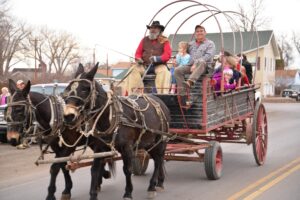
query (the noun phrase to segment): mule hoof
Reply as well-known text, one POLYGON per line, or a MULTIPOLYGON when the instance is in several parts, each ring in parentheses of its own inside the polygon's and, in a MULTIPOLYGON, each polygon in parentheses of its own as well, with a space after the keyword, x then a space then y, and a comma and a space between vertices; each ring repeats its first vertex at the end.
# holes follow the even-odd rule
POLYGON ((154 199, 156 196, 156 191, 148 191, 147 199, 154 199))
POLYGON ((156 187, 155 187, 157 192, 163 192, 164 191, 164 187, 158 186, 156 187))
POLYGON ((48 196, 47 195, 46 200, 56 200, 55 196, 48 196))
POLYGON ((61 199, 62 200, 70 200, 71 198, 71 194, 62 194, 61 199))
POLYGON ((101 192, 101 186, 98 186, 97 188, 97 192, 101 192))
POLYGON ((111 177, 111 172, 107 171, 106 170, 103 174, 103 178, 108 179, 112 178, 111 177))

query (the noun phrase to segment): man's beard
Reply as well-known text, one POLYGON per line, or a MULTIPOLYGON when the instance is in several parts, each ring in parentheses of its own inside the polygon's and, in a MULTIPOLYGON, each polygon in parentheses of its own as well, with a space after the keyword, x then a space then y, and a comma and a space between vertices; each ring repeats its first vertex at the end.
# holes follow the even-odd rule
POLYGON ((157 39, 160 33, 152 33, 150 32, 148 37, 149 37, 150 40, 154 40, 157 39))

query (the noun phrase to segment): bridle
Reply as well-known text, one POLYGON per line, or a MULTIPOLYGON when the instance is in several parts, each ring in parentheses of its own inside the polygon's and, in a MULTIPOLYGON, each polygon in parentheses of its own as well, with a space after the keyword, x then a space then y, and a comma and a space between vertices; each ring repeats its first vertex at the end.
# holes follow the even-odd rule
POLYGON ((42 104, 50 99, 48 96, 43 100, 34 106, 31 101, 29 94, 26 98, 26 100, 23 100, 12 102, 16 93, 9 99, 11 99, 7 105, 7 111, 6 115, 7 123, 10 126, 16 126, 20 125, 23 129, 20 133, 22 137, 32 137, 37 136, 37 129, 39 128, 42 132, 46 132, 51 129, 45 129, 42 125, 37 122, 36 117, 34 110, 36 110, 38 106, 42 105, 42 104), (23 106, 24 108, 24 120, 18 121, 13 120, 12 115, 12 108, 17 106, 23 106))
MULTIPOLYGON (((82 104, 79 105, 81 106, 72 106, 75 108, 81 113, 83 110, 87 109, 91 110, 95 107, 95 103, 96 91, 95 80, 91 81, 87 79, 74 79, 69 84, 71 89, 69 91, 65 91, 63 94, 63 98, 66 103, 69 99, 74 99, 79 100, 82 104), (78 95, 77 91, 78 85, 79 87, 80 82, 85 82, 89 84, 90 90, 90 91, 87 97, 83 98, 78 95), (88 106, 89 102, 90 104, 88 108, 88 106)), ((68 106, 70 106, 69 104, 68 106)))
POLYGON ((31 124, 33 124, 34 118, 35 118, 33 110, 33 107, 30 100, 29 95, 26 98, 26 100, 22 100, 14 102, 13 103, 14 96, 15 98, 16 93, 12 95, 7 105, 6 121, 8 126, 22 126, 23 130, 19 133, 23 136, 25 136, 31 132, 32 132, 32 129, 31 124), (19 121, 14 120, 12 116, 12 108, 17 106, 20 106, 24 108, 23 115, 24 113, 24 119, 19 121))
POLYGON ((27 124, 28 121, 29 123, 29 125, 32 121, 32 108, 30 105, 30 100, 28 95, 25 100, 22 100, 14 102, 13 101, 17 93, 16 91, 9 99, 9 101, 7 105, 6 120, 8 125, 14 125, 12 126, 19 125, 23 125, 24 128, 27 124), (23 113, 25 117, 23 120, 19 121, 17 121, 13 120, 12 113, 12 108, 17 106, 24 107, 24 111, 23 113), (29 116, 28 114, 29 112, 29 116))
MULTIPOLYGON (((101 95, 97 90, 96 86, 96 82, 95 80, 91 81, 87 79, 75 79, 70 82, 70 90, 63 93, 63 98, 66 103, 69 99, 73 99, 78 100, 82 103, 78 106, 67 104, 65 106, 72 107, 75 109, 80 113, 82 117, 76 125, 71 128, 77 127, 83 124, 91 115, 95 115, 96 114, 103 109, 104 105, 102 105, 98 108, 96 108, 96 96, 101 95), (88 95, 84 98, 80 97, 78 94, 77 89, 80 83, 82 83, 83 82, 88 83, 90 88, 90 91, 88 95)), ((70 127, 70 125, 66 124, 66 126, 70 127)))

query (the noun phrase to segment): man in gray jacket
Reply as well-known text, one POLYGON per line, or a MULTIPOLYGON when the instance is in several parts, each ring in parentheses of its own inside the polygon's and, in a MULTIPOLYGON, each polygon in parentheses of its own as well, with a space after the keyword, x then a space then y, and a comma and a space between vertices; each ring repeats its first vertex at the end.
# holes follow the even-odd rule
POLYGON ((196 25, 195 30, 195 40, 190 42, 189 45, 188 52, 191 56, 191 60, 189 64, 185 66, 181 66, 175 69, 174 75, 176 79, 177 86, 179 93, 179 94, 184 95, 185 90, 183 88, 183 84, 184 86, 189 88, 195 84, 195 83, 206 70, 207 65, 211 63, 215 54, 215 45, 213 41, 207 39, 206 36, 206 31, 204 27, 200 25, 196 25), (184 80, 184 75, 187 74, 191 74, 186 82, 184 80))

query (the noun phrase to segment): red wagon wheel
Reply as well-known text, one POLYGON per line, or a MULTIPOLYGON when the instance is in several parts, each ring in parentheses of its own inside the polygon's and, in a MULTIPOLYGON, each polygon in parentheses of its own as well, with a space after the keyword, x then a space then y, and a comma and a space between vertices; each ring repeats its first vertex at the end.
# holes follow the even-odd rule
POLYGON ((210 141, 211 146, 205 149, 204 159, 204 163, 206 175, 208 179, 212 180, 216 180, 220 178, 222 174, 223 164, 223 156, 221 147, 218 141, 210 141))
POLYGON ((262 104, 257 104, 255 108, 255 112, 253 118, 253 128, 252 137, 253 151, 256 162, 259 166, 264 164, 266 157, 267 150, 268 136, 268 131, 267 116, 264 105, 262 104))

